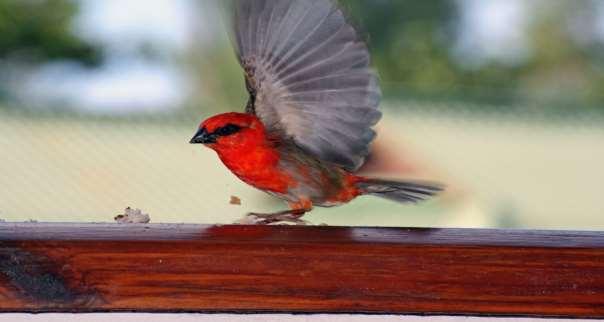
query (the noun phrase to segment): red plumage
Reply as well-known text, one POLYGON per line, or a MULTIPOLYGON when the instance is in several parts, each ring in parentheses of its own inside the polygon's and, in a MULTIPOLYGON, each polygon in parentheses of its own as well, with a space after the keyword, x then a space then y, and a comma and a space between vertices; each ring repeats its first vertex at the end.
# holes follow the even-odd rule
POLYGON ((378 109, 380 92, 375 73, 370 69, 368 49, 331 0, 308 1, 302 0, 237 0, 233 9, 234 39, 237 55, 245 73, 245 82, 250 96, 245 113, 226 113, 214 116, 202 122, 190 143, 201 143, 215 150, 224 164, 244 182, 287 201, 291 209, 273 214, 261 215, 264 223, 290 219, 295 220, 314 206, 336 206, 350 201, 359 195, 370 194, 402 202, 417 202, 442 190, 438 185, 364 178, 353 174, 363 163, 375 134, 372 127, 382 116, 378 109))

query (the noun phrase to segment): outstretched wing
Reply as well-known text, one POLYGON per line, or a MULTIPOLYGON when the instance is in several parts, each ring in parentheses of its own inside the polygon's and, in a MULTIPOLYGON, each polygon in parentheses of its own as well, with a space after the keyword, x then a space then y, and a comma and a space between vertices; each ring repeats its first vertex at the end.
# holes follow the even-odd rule
POLYGON ((368 50, 352 26, 348 24, 341 10, 330 0, 236 0, 234 11, 234 41, 238 57, 245 72, 246 87, 251 95, 246 110, 257 115, 269 130, 294 141, 298 145, 318 158, 340 165, 349 170, 356 170, 363 162, 375 133, 371 128, 380 119, 381 114, 377 108, 381 97, 377 77, 369 67, 370 59, 368 50))

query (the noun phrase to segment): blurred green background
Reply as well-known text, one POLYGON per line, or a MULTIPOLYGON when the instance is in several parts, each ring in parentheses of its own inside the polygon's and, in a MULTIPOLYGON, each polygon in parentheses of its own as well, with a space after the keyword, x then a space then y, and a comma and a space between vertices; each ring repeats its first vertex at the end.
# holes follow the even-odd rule
MULTIPOLYGON (((440 198, 415 206, 405 206, 365 196, 343 207, 316 210, 306 217, 312 222, 339 225, 604 229, 604 169, 604 0, 441 0, 419 1, 383 0, 343 0, 339 1, 368 42, 384 93, 383 113, 373 154, 363 172, 390 178, 420 178, 445 182, 448 188, 440 198)), ((0 219, 12 221, 110 221, 128 205, 149 213, 153 222, 231 223, 250 211, 282 210, 284 204, 244 184, 227 171, 212 151, 187 144, 198 123, 208 115, 231 110, 242 110, 246 97, 241 73, 229 43, 220 1, 192 0, 72 0, 2 0, 0 4, 0 219), (232 195, 242 199, 241 206, 228 203, 232 195)))

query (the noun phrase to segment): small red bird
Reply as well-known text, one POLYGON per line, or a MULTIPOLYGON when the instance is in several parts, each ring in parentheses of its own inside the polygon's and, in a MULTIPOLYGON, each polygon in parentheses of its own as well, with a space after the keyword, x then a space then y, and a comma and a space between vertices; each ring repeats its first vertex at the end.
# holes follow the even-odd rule
POLYGON ((395 181, 367 178, 353 174, 363 163, 375 134, 371 127, 382 117, 378 107, 381 95, 376 75, 369 67, 370 59, 368 49, 342 13, 331 0, 308 1, 304 0, 240 0, 235 2, 233 20, 234 42, 239 62, 243 68, 249 99, 244 113, 227 113, 216 115, 202 122, 190 142, 202 144, 216 151, 223 163, 244 182, 287 201, 291 209, 271 214, 253 214, 262 219, 261 223, 284 221, 300 222, 299 218, 315 206, 329 207, 344 204, 361 195, 374 195, 401 202, 417 202, 433 195, 442 189, 439 185, 407 181, 395 181))

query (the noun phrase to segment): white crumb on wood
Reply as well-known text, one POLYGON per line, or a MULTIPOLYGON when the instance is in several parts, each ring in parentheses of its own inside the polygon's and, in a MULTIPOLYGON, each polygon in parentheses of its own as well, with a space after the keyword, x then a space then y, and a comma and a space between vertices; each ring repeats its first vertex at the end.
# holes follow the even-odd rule
POLYGON ((127 207, 124 212, 124 214, 117 215, 114 219, 117 223, 121 224, 125 224, 134 223, 132 224, 140 223, 144 224, 150 222, 150 216, 144 213, 139 209, 134 209, 130 207, 127 207))

